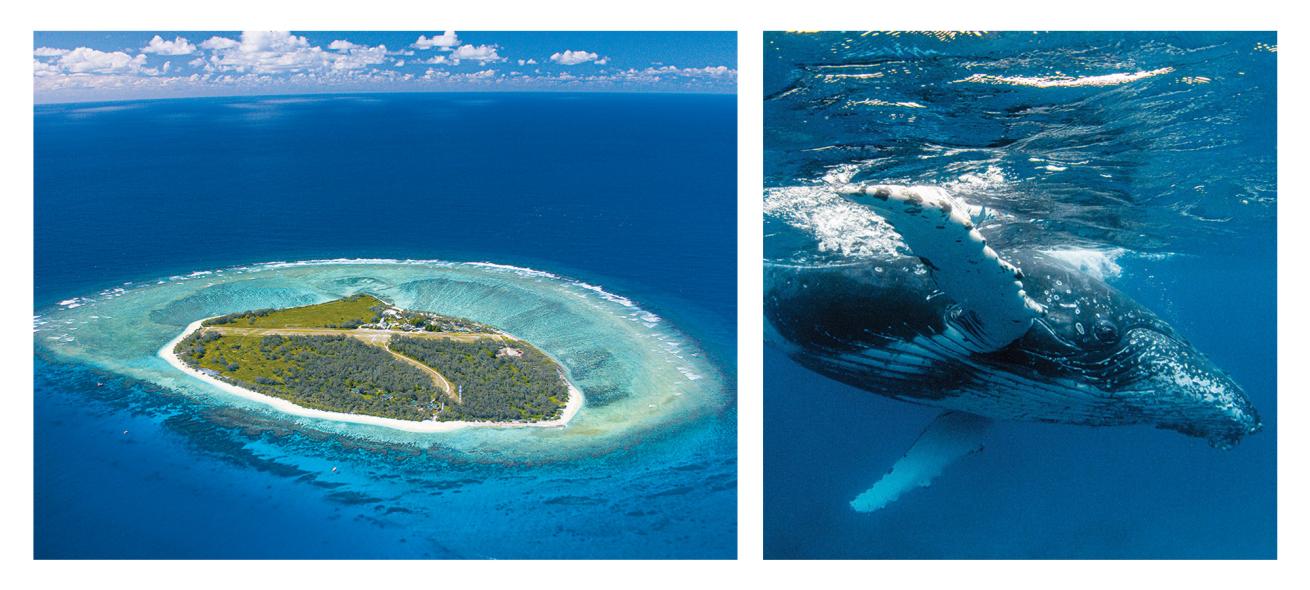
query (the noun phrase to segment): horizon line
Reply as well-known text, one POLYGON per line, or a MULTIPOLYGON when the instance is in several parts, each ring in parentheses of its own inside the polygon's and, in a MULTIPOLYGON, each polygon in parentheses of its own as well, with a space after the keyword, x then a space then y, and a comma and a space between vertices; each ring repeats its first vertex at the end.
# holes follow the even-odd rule
POLYGON ((309 91, 278 93, 240 94, 204 94, 180 96, 122 98, 55 100, 43 101, 34 96, 34 106, 89 104, 204 99, 219 99, 260 98, 300 96, 369 95, 385 94, 394 95, 410 94, 414 95, 423 94, 598 94, 734 96, 738 94, 736 89, 721 92, 692 90, 687 91, 665 90, 609 90, 557 89, 539 88, 541 89, 455 90, 355 90, 309 91))

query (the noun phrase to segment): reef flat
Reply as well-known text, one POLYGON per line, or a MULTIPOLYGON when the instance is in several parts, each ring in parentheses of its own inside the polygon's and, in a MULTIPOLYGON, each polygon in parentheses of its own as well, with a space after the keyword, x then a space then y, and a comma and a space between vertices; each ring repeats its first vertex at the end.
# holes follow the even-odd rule
POLYGON ((330 260, 263 264, 192 273, 110 288, 94 295, 69 299, 39 312, 34 323, 36 345, 45 352, 185 393, 196 403, 238 407, 255 423, 271 419, 320 432, 423 447, 440 446, 444 452, 498 457, 543 459, 622 448, 633 442, 730 407, 733 399, 720 372, 689 337, 635 302, 594 285, 538 270, 486 263, 380 260, 330 260), (568 428, 463 428, 451 433, 434 421, 403 421, 412 425, 433 425, 431 430, 400 429, 362 419, 347 421, 312 411, 295 412, 220 386, 218 379, 200 380, 169 363, 160 349, 172 350, 193 324, 209 318, 269 308, 285 309, 335 301, 364 293, 385 300, 398 309, 463 319, 473 325, 491 326, 533 346, 555 361, 585 404, 570 417, 567 405, 558 419, 568 419, 568 428))

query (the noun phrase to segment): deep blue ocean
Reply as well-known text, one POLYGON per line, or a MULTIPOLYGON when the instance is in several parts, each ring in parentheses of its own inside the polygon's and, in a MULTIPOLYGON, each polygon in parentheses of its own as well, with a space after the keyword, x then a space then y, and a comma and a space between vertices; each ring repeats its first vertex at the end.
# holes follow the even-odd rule
MULTIPOLYGON (((373 94, 171 100, 35 106, 35 300, 39 317, 68 300, 177 275, 270 261, 366 258, 484 261, 545 271, 601 287, 657 315, 698 347, 730 392, 735 391, 736 113, 734 96, 651 94, 373 94)), ((260 422, 161 386, 43 351, 39 331, 35 368, 35 552, 37 558, 733 558, 736 554, 736 404, 610 449, 560 461, 488 461, 260 422)))
POLYGON ((1271 33, 1007 33, 975 35, 770 34, 765 37, 765 251, 768 264, 832 263, 880 256, 871 230, 821 188, 832 180, 937 186, 970 203, 990 208, 1011 221, 982 228, 1002 256, 1006 247, 1061 249, 1155 312, 1246 389, 1265 427, 1229 451, 1213 449, 1205 441, 1147 427, 1094 428, 1030 423, 997 423, 981 451, 949 467, 936 481, 871 514, 855 513, 848 504, 898 459, 939 411, 880 397, 828 380, 795 364, 774 346, 765 348, 765 555, 769 558, 1276 558, 1276 458, 1278 427, 1276 379, 1276 36, 1271 33))

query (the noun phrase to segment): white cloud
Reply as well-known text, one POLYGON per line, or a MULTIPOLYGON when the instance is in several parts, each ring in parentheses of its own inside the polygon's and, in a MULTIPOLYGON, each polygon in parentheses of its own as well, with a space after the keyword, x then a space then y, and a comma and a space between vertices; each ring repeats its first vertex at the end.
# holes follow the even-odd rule
POLYGON ((214 36, 200 44, 200 47, 210 50, 222 50, 234 48, 240 45, 240 42, 224 37, 214 36))
POLYGON ((660 65, 639 69, 608 69, 590 73, 575 74, 576 69, 544 75, 539 69, 533 71, 533 76, 520 77, 512 75, 500 78, 499 82, 518 85, 547 86, 574 88, 584 85, 600 88, 662 87, 667 88, 728 88, 736 78, 736 70, 725 66, 712 66, 685 68, 669 65, 660 65))
POLYGON ((241 40, 233 44, 230 39, 215 38, 205 43, 213 42, 214 53, 210 61, 219 71, 253 72, 262 73, 302 71, 327 68, 332 60, 331 56, 318 47, 311 46, 306 38, 283 31, 244 31, 241 36, 241 40))
POLYGON ((356 44, 345 40, 336 40, 329 44, 329 48, 336 51, 340 54, 333 57, 332 67, 337 70, 351 70, 386 62, 388 52, 385 45, 372 46, 356 44))
POLYGON ((110 52, 105 52, 85 47, 79 47, 64 54, 55 62, 62 72, 77 74, 112 74, 133 73, 142 71, 147 59, 144 54, 139 54, 134 57, 120 51, 110 52))
POLYGON ((59 67, 51 63, 45 62, 38 60, 34 60, 34 76, 39 77, 37 78, 44 77, 55 76, 61 73, 59 67))
POLYGON ((453 32, 420 40, 427 57, 412 57, 416 51, 375 46, 337 39, 319 46, 291 32, 250 32, 230 37, 216 36, 194 44, 180 35, 169 41, 156 34, 141 51, 78 47, 73 50, 47 47, 34 48, 34 87, 38 99, 101 98, 108 96, 166 96, 180 93, 205 94, 219 87, 231 92, 270 91, 283 88, 299 91, 309 88, 361 89, 376 84, 399 88, 424 85, 456 87, 460 85, 568 89, 587 85, 599 88, 728 88, 736 78, 737 71, 724 65, 686 68, 660 64, 634 69, 607 68, 612 59, 591 51, 565 50, 539 61, 563 65, 594 64, 599 67, 565 68, 565 72, 543 73, 533 58, 508 59, 500 54, 501 45, 462 44, 453 32), (510 61, 524 67, 523 72, 500 71, 487 66, 510 61), (420 62, 440 66, 465 66, 468 72, 438 66, 406 74, 420 62), (156 58, 152 55, 180 56, 172 59, 156 58))
POLYGON ((492 69, 485 69, 477 72, 461 73, 452 73, 446 70, 440 70, 433 68, 428 68, 422 77, 423 80, 430 81, 455 83, 462 82, 478 82, 499 81, 496 70, 492 69))
POLYGON ((171 89, 190 88, 202 88, 210 86, 209 81, 198 75, 186 76, 145 76, 138 74, 70 74, 42 75, 38 73, 34 85, 38 96, 44 93, 66 92, 81 93, 71 95, 86 98, 104 98, 106 89, 117 92, 152 91, 167 92, 171 89), (88 91, 94 91, 89 95, 84 93, 88 91))
POLYGON ((554 53, 550 56, 550 60, 555 63, 570 66, 598 60, 599 55, 595 53, 582 50, 575 51, 573 50, 564 50, 566 51, 554 53))
POLYGON ((428 49, 437 48, 449 51, 455 47, 460 45, 460 41, 457 36, 455 31, 446 31, 441 35, 435 35, 430 38, 422 35, 410 46, 417 49, 428 49))
POLYGON ((458 64, 460 60, 464 60, 475 61, 482 65, 489 63, 505 61, 505 59, 498 54, 498 46, 494 45, 461 45, 453 51, 451 55, 454 59, 454 63, 458 64))
POLYGON ((228 72, 263 74, 321 72, 355 70, 385 62, 388 51, 385 45, 371 46, 358 44, 345 40, 336 40, 328 45, 329 51, 310 44, 306 38, 283 31, 247 31, 242 33, 240 41, 222 37, 214 37, 202 43, 201 47, 212 50, 208 65, 219 71, 228 72))
MULTIPOLYGON (((180 79, 176 77, 160 76, 161 69, 146 67, 147 58, 145 54, 130 55, 121 51, 102 51, 86 47, 79 47, 65 52, 56 59, 48 61, 34 60, 34 88, 38 93, 72 88, 95 89, 116 88, 165 87, 180 79)), ((171 62, 165 62, 164 71, 171 69, 171 62)))
POLYGON ((684 68, 677 71, 682 75, 695 76, 722 77, 735 77, 737 70, 721 65, 719 66, 707 66, 699 68, 684 68))
POLYGON ((480 66, 490 63, 508 61, 498 54, 499 45, 462 45, 447 54, 434 56, 422 63, 441 65, 458 65, 465 60, 477 62, 480 66))
POLYGON ((143 53, 151 53, 163 55, 188 55, 196 51, 196 46, 192 44, 185 38, 178 36, 172 41, 168 41, 156 34, 141 51, 143 53))
POLYGON ((736 70, 725 66, 709 66, 694 68, 681 68, 671 65, 655 67, 648 67, 643 70, 628 69, 620 73, 630 76, 638 75, 656 78, 675 77, 710 78, 728 78, 736 76, 736 70))

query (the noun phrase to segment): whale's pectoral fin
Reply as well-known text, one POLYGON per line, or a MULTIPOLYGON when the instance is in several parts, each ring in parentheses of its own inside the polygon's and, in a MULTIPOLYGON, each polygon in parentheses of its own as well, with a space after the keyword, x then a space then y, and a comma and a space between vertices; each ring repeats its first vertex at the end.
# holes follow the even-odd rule
POLYGON ((991 351, 1000 349, 1022 336, 1030 328, 1032 319, 1043 313, 1043 308, 1025 294, 1022 283, 1023 273, 1015 266, 1000 258, 974 226, 968 214, 952 204, 945 192, 935 188, 880 185, 839 187, 838 191, 852 200, 874 209, 899 233, 914 255, 922 260, 943 292, 959 304, 961 311, 953 316, 953 324, 963 332, 976 351, 991 351))
POLYGON ((949 465, 959 459, 982 449, 982 438, 991 420, 976 415, 956 412, 945 412, 937 417, 924 431, 912 446, 875 485, 851 501, 852 508, 858 512, 873 512, 891 503, 907 492, 920 487, 927 487, 949 465))

